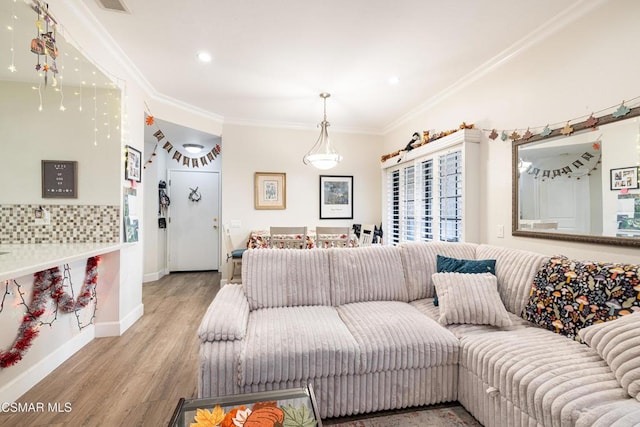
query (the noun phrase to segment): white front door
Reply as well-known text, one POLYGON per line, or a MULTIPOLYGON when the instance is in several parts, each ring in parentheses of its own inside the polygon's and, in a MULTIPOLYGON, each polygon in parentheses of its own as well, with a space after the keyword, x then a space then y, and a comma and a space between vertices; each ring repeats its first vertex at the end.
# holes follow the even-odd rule
POLYGON ((176 170, 168 170, 168 187, 170 200, 168 232, 168 258, 167 263, 170 271, 188 271, 219 270, 219 244, 220 240, 219 213, 219 172, 176 170))

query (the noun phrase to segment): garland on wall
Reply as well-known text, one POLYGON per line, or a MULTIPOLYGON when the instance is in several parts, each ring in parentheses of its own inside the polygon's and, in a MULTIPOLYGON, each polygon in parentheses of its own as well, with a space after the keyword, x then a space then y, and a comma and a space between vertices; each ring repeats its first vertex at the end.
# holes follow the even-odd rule
POLYGON ((149 158, 145 163, 144 168, 146 170, 146 165, 153 162, 153 157, 157 156, 157 152, 159 145, 162 140, 165 140, 162 148, 166 150, 169 155, 174 150, 172 157, 178 163, 182 162, 184 166, 197 168, 201 166, 206 166, 209 162, 213 162, 221 152, 221 148, 219 144, 217 144, 207 153, 197 158, 191 158, 181 153, 178 149, 173 146, 170 141, 166 139, 164 132, 160 129, 155 120, 154 116, 147 112, 145 123, 148 126, 154 126, 158 129, 153 134, 157 140, 153 151, 149 158))
MULTIPOLYGON (((96 287, 98 276, 97 269, 101 257, 95 256, 87 260, 84 282, 79 295, 75 298, 68 265, 64 267, 65 271, 63 277, 58 267, 34 273, 34 282, 30 304, 24 299, 25 294, 17 281, 13 280, 21 301, 19 305, 24 306, 26 310, 19 328, 17 337, 8 351, 0 351, 0 368, 6 368, 14 365, 20 361, 31 346, 34 340, 39 334, 40 328, 44 325, 51 326, 56 319, 59 310, 66 313, 75 312, 78 325, 80 330, 94 322, 97 304, 96 287), (78 311, 88 305, 94 300, 94 309, 90 322, 82 326, 79 316, 78 311), (46 308, 51 299, 55 303, 54 318, 48 322, 42 321, 41 317, 45 314, 46 308), (64 289, 67 281, 72 294, 67 293, 64 289)), ((5 284, 5 291, 0 304, 0 313, 3 309, 6 297, 10 295, 8 280, 5 284)))
POLYGON ((525 128, 517 128, 512 130, 482 129, 483 131, 488 133, 488 138, 495 141, 499 137, 501 141, 505 141, 510 140, 515 143, 533 142, 558 136, 568 136, 574 133, 585 130, 595 130, 599 126, 632 117, 640 115, 640 97, 636 97, 628 101, 623 101, 619 104, 605 108, 587 115, 552 124, 548 124, 543 126, 529 126, 525 128))
MULTIPOLYGON (((605 108, 587 115, 552 124, 531 127, 499 130, 495 128, 481 130, 488 134, 488 138, 492 140, 510 141, 514 144, 518 144, 538 141, 559 136, 568 136, 584 130, 595 130, 599 126, 618 121, 623 119, 640 116, 640 97, 636 97, 628 101, 623 101, 619 104, 605 108)), ((468 125, 464 122, 456 129, 437 133, 428 131, 424 131, 421 136, 418 132, 414 133, 412 138, 404 148, 382 156, 381 163, 397 156, 401 156, 415 148, 429 143, 462 129, 474 129, 474 124, 468 125)), ((552 178, 556 176, 556 170, 551 170, 546 178, 552 178)), ((567 168, 560 168, 560 175, 568 173, 567 168)), ((594 150, 600 151, 599 143, 593 146, 594 150)), ((399 162, 403 159, 400 157, 399 162)))

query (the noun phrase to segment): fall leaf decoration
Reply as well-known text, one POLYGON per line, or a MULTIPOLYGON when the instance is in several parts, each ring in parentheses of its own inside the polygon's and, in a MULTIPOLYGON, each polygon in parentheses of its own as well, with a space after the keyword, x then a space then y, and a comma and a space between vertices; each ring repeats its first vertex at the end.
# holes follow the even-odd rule
POLYGON ((317 423, 313 416, 307 407, 303 405, 298 408, 294 408, 292 405, 287 405, 282 408, 285 414, 285 418, 284 420, 283 427, 315 427, 317 423))
POLYGON ((496 130, 497 129, 493 129, 489 136, 490 139, 494 140, 499 136, 496 130))
POLYGON ((526 140, 530 139, 533 135, 529 128, 528 128, 524 135, 521 137, 526 140))
POLYGON ((520 138, 520 136, 515 129, 514 132, 508 137, 513 141, 514 141, 520 138))
POLYGON ((543 137, 546 137, 550 135, 552 132, 552 131, 549 127, 549 125, 546 125, 542 132, 539 134, 543 137))
POLYGON ((217 404, 211 411, 204 409, 197 409, 195 417, 195 423, 191 423, 189 427, 217 427, 222 421, 225 417, 225 414, 222 408, 217 404))
POLYGON ((154 116, 148 115, 145 120, 146 124, 146 125, 150 126, 154 124, 155 122, 154 116))
POLYGON ((570 126, 569 122, 567 122, 567 123, 563 129, 559 132, 563 135, 569 135, 574 132, 574 128, 570 126))
POLYGON ((234 423, 234 421, 238 412, 243 411, 243 413, 246 409, 246 407, 244 406, 241 406, 234 408, 227 413, 224 418, 220 423, 220 427, 237 427, 236 423, 234 423))
POLYGON ((622 117, 626 115, 630 112, 630 109, 624 105, 624 100, 621 105, 618 108, 612 115, 613 118, 618 118, 622 117))
POLYGON ((585 121, 585 127, 590 128, 592 128, 596 126, 598 122, 598 119, 593 116, 593 112, 590 117, 585 121))

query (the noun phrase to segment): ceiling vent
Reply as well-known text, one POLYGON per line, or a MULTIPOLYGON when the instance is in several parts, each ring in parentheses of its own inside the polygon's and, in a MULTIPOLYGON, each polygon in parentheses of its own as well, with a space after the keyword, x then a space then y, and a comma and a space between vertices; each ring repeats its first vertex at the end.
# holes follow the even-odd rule
POLYGON ((96 0, 99 5, 104 9, 117 12, 130 13, 122 0, 96 0))

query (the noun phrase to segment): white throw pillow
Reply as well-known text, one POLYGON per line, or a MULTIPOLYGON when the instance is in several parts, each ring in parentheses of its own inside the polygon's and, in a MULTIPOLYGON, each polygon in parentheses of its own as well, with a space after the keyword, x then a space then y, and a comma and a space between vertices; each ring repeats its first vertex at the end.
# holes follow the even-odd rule
POLYGON ((606 362, 614 373, 617 380, 630 396, 640 401, 640 312, 635 312, 607 322, 600 323, 581 329, 578 333, 583 342, 595 350, 606 362))
POLYGON ((438 320, 440 324, 484 324, 498 326, 510 326, 512 322, 498 292, 496 276, 490 273, 469 274, 465 273, 433 273, 432 278, 439 300, 439 310, 440 316, 438 320))

